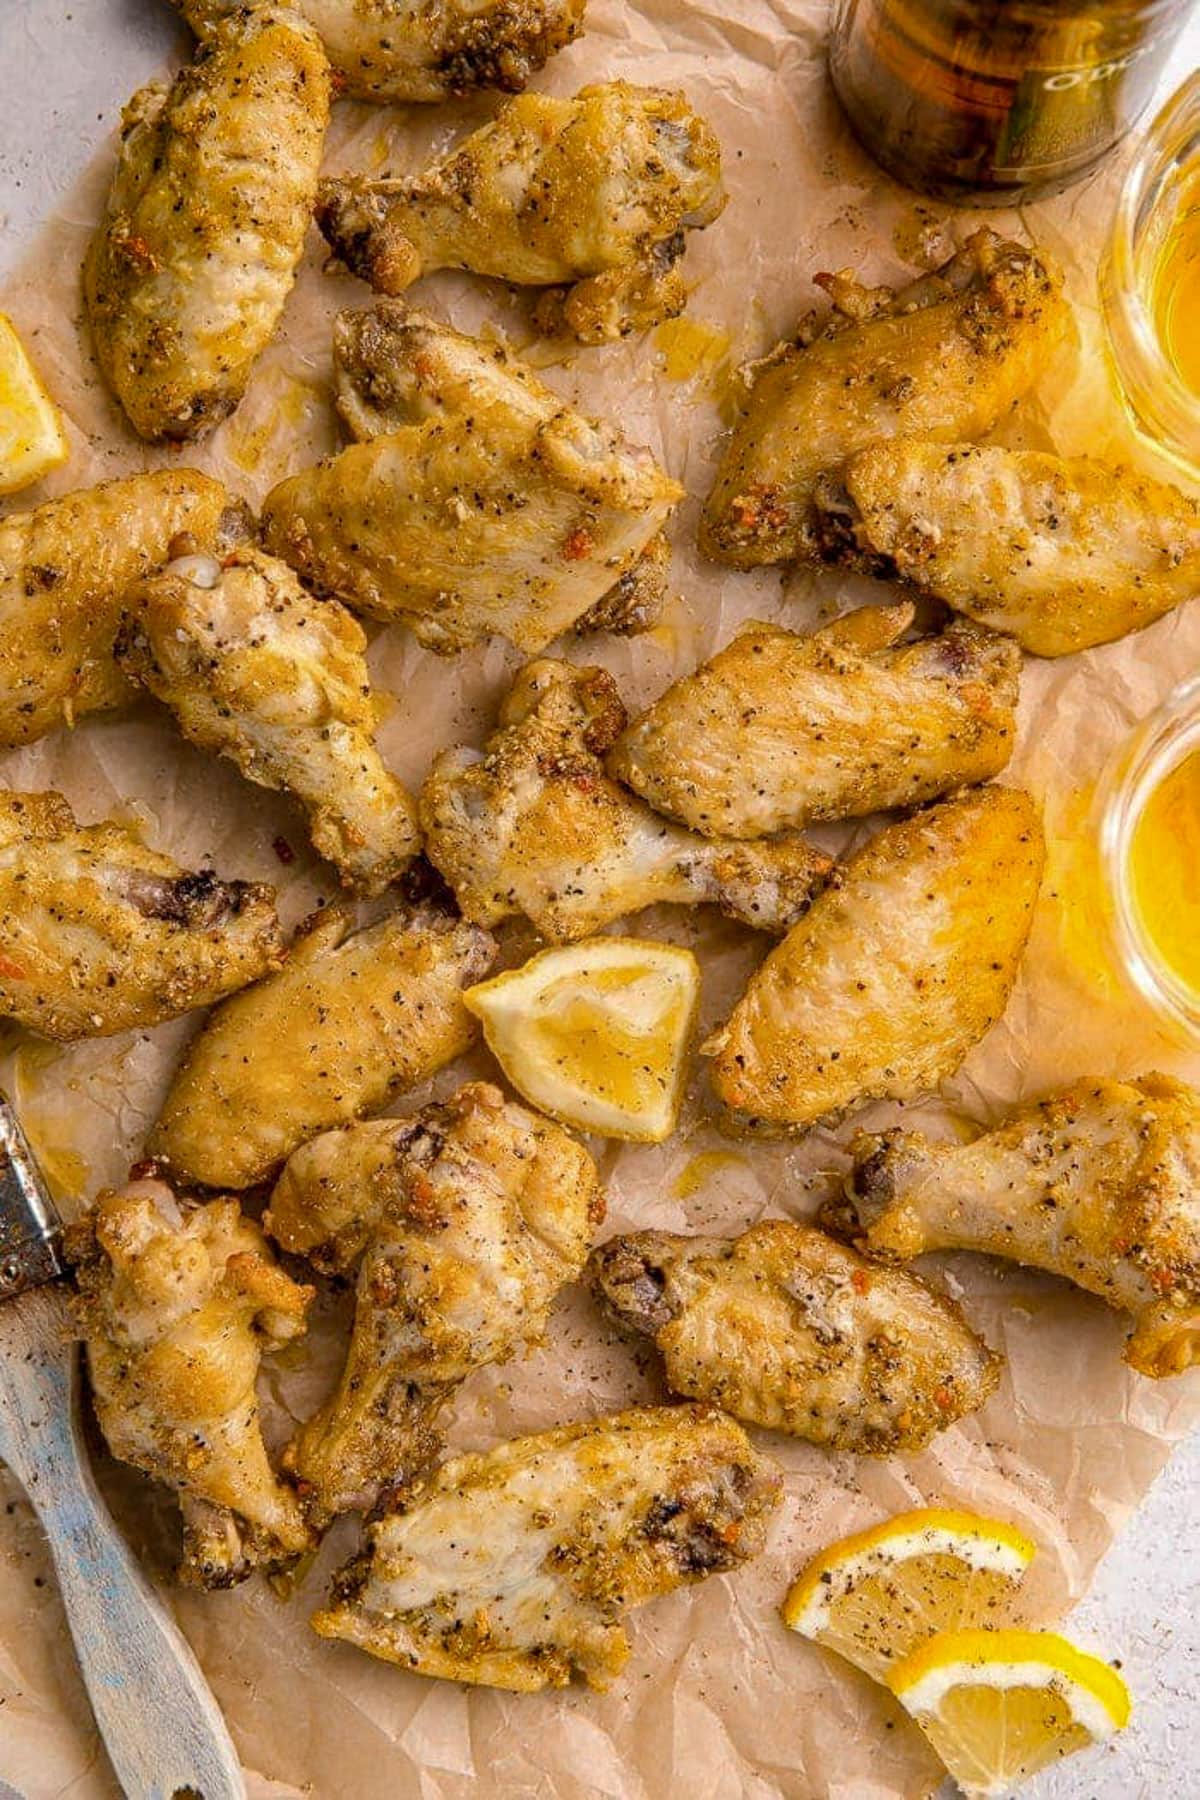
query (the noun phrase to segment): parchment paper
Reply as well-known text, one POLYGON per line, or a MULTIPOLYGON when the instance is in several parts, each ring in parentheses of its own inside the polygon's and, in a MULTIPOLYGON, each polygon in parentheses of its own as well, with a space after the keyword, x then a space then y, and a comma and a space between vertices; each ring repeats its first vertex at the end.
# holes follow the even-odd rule
MULTIPOLYGON (((1084 1591, 1098 1559, 1177 1441, 1200 1418, 1200 1383, 1187 1377, 1156 1384, 1128 1373, 1120 1359, 1124 1322, 1049 1278, 964 1258, 940 1258, 931 1269, 1008 1361, 1000 1393, 921 1455, 882 1463, 825 1454, 778 1436, 761 1440, 787 1471, 787 1491, 764 1555, 746 1570, 654 1604, 632 1618, 633 1659, 612 1692, 510 1697, 421 1680, 310 1635, 305 1620, 356 1537, 343 1521, 290 1601, 257 1580, 230 1594, 178 1596, 177 1609, 225 1709, 256 1794, 446 1799, 556 1795, 565 1800, 796 1796, 888 1800, 928 1793, 939 1771, 916 1733, 872 1684, 782 1629, 776 1607, 797 1566, 827 1540, 921 1501, 967 1504, 1019 1521, 1042 1546, 1029 1592, 1032 1617, 1049 1622, 1084 1591)), ((871 280, 902 278, 923 255, 936 262, 974 216, 916 201, 887 182, 852 141, 825 83, 822 0, 592 1, 587 34, 541 77, 555 93, 613 76, 684 87, 723 138, 730 206, 687 250, 692 322, 622 346, 570 352, 533 343, 526 302, 498 285, 446 276, 421 284, 411 297, 469 329, 501 329, 543 368, 546 381, 649 445, 690 492, 675 529, 674 598, 664 624, 641 640, 568 642, 565 655, 607 664, 635 709, 755 617, 801 626, 883 592, 868 580, 721 571, 698 560, 694 525, 732 409, 735 364, 766 349, 818 299, 811 274, 852 264, 871 280)), ((1115 744, 1200 660, 1200 605, 1114 647, 1024 669, 1019 746, 1009 773, 1043 800, 1052 854, 1030 949, 1007 1014, 937 1099, 907 1112, 927 1129, 952 1132, 1078 1073, 1129 1075, 1157 1066, 1200 1082, 1200 1057, 1168 1041, 1123 987, 1104 950, 1088 827, 1093 784, 1115 744)), ((134 441, 96 380, 79 326, 78 265, 111 167, 104 155, 67 202, 4 297, 71 423, 71 462, 16 507, 135 468, 194 461, 257 502, 276 479, 338 443, 329 397, 329 324, 338 306, 370 303, 365 286, 323 274, 316 236, 281 330, 237 415, 196 451, 156 454, 134 441)), ((210 854, 222 873, 275 880, 289 922, 331 889, 289 807, 182 745, 161 713, 95 719, 0 762, 6 784, 61 787, 83 818, 126 817, 187 864, 210 854), (271 849, 282 832, 299 854, 286 868, 271 849)), ((10 1482, 0 1514, 0 1771, 31 1799, 97 1800, 116 1792, 96 1742, 35 1521, 10 1482)), ((135 1158, 191 1021, 65 1051, 9 1031, 0 1067, 69 1213, 135 1158)), ((793 1146, 736 1146, 708 1126, 698 1073, 680 1132, 663 1147, 595 1146, 608 1187, 608 1231, 634 1226, 737 1231, 763 1215, 808 1215, 852 1127, 793 1146)), ((1079 336, 1001 434, 1006 442, 1145 459, 1107 385, 1095 304, 1094 267, 1121 159, 1062 198, 990 221, 1046 245, 1067 267, 1079 336)), ((604 1329, 578 1292, 558 1307, 546 1345, 525 1361, 474 1377, 455 1408, 451 1441, 462 1448, 659 1395, 655 1373, 604 1329)), ((372 643, 373 678, 393 696, 380 736, 384 755, 414 785, 442 744, 481 741, 517 658, 498 644, 446 662, 391 628, 372 643)), ((413 167, 495 106, 488 99, 423 111, 337 106, 326 167, 413 167)), ((721 920, 660 910, 636 929, 696 944, 704 967, 703 1028, 722 1018, 765 944, 721 920)), ((325 1300, 309 1340, 270 1366, 264 1384, 275 1439, 325 1391, 340 1349, 346 1303, 325 1300)), ((131 1538, 157 1574, 171 1567, 173 1510, 137 1476, 109 1468, 108 1485, 131 1538)), ((480 1051, 437 1079, 438 1093, 494 1068, 480 1051)), ((875 1105, 852 1126, 894 1123, 900 1109, 875 1105)), ((519 961, 532 940, 515 930, 505 956, 519 961)))

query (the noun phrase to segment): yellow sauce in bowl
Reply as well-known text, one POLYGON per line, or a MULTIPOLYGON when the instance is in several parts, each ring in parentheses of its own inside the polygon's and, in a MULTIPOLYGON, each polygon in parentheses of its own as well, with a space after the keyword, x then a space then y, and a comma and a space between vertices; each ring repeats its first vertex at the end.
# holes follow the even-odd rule
POLYGON ((1131 834, 1127 855, 1131 897, 1147 948, 1180 981, 1200 996, 1200 751, 1192 751, 1166 773, 1145 799, 1131 834))

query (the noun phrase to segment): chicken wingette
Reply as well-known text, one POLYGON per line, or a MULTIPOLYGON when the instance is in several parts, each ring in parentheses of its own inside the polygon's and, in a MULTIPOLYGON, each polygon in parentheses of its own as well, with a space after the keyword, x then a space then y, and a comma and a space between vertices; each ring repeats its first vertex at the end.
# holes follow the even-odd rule
POLYGON ((435 759, 420 795, 420 813, 428 857, 450 885, 465 916, 485 926, 523 913, 550 942, 569 942, 654 903, 716 903, 729 915, 766 931, 782 932, 805 911, 832 861, 797 835, 760 844, 702 838, 662 819, 605 774, 601 757, 626 722, 612 677, 603 670, 542 658, 521 671, 501 710, 500 723, 483 750, 446 750, 435 759))
POLYGON ((192 440, 211 429, 239 405, 255 360, 271 339, 292 286, 314 202, 330 102, 330 69, 316 33, 294 10, 269 4, 240 8, 218 27, 168 88, 156 82, 137 93, 124 111, 118 162, 104 214, 85 257, 83 276, 85 306, 98 363, 135 430, 147 440, 192 440))
POLYGON ((706 664, 680 680, 622 733, 606 756, 606 768, 656 809, 705 834, 744 838, 926 801, 1000 772, 1014 745, 1020 654, 1013 641, 961 622, 938 635, 898 642, 913 621, 913 607, 902 604, 854 611, 809 636, 768 624, 752 624, 706 664))
POLYGON ((205 555, 181 558, 130 590, 116 655, 126 675, 171 709, 185 737, 201 748, 229 757, 251 781, 293 794, 307 810, 313 845, 338 868, 344 883, 367 894, 379 893, 404 870, 419 849, 415 802, 382 762, 374 741, 376 714, 365 660, 366 639, 359 625, 336 601, 308 595, 288 566, 249 546, 220 561, 205 555))
POLYGON ((215 1010, 190 1046, 175 1076, 147 1145, 149 1156, 163 1160, 177 1176, 210 1187, 240 1190, 272 1176, 294 1149, 314 1135, 384 1106, 392 1095, 418 1085, 467 1048, 478 1029, 461 1001, 461 990, 487 972, 496 948, 488 934, 428 905, 414 911, 398 910, 365 929, 351 933, 349 917, 338 907, 319 913, 297 934, 282 970, 215 1010))
POLYGON ((1009 633, 1028 651, 1043 656, 1063 655, 1123 637, 1200 592, 1200 501, 1161 481, 1094 460, 905 437, 872 445, 854 456, 818 490, 818 534, 823 554, 905 581, 997 631, 1009 633))
POLYGON ((1005 1009, 1030 928, 1043 868, 1044 844, 1038 809, 1023 790, 988 785, 938 804, 880 832, 859 850, 752 978, 728 1022, 701 1049, 713 1059, 713 1082, 718 1096, 745 1129, 799 1131, 873 1098, 910 1099, 930 1090, 954 1070, 1005 1009))
POLYGON ((282 1459, 318 1526, 344 1510, 373 1510, 407 1489, 443 1446, 437 1415, 471 1371, 508 1358, 541 1338, 551 1303, 563 1284, 578 1278, 603 1207, 595 1165, 583 1147, 552 1123, 509 1101, 493 1086, 475 1082, 411 1118, 374 1120, 320 1136, 289 1158, 263 1223, 286 1251, 305 1254, 327 1274, 346 1274, 358 1264, 353 1336, 337 1386, 319 1411, 301 1427, 282 1459))
POLYGON ((859 1138, 843 1197, 826 1205, 828 1226, 852 1237, 870 1256, 904 1261, 928 1251, 962 1249, 982 1252, 1058 1274, 1134 1318, 1124 1356, 1134 1369, 1153 1378, 1178 1374, 1200 1360, 1200 1093, 1162 1074, 1127 1082, 1084 1078, 1041 1101, 1019 1107, 992 1130, 965 1144, 936 1142, 903 1129, 859 1138))
POLYGON ((0 522, 0 749, 25 744, 92 711, 114 707, 132 698, 132 690, 112 654, 126 591, 140 577, 163 565, 175 551, 210 551, 221 557, 247 533, 249 517, 219 482, 197 471, 182 468, 121 478, 44 503, 31 512, 11 513, 0 522))
POLYGON ((152 1026, 224 997, 280 967, 283 951, 272 887, 221 879, 211 870, 187 871, 112 821, 81 827, 60 793, 0 792, 0 1014, 52 1039, 66 1042, 152 1026))
POLYGON ((714 559, 742 568, 817 555, 815 492, 819 479, 867 444, 903 433, 921 432, 949 443, 983 434, 1034 383, 1065 331, 1069 315, 1058 272, 1044 254, 981 229, 940 269, 899 290, 863 288, 850 273, 817 277, 833 298, 834 312, 826 323, 804 327, 797 342, 782 345, 755 368, 746 407, 726 450, 704 512, 700 546, 714 559))
POLYGON ((836 1450, 882 1455, 919 1450, 938 1432, 983 1405, 998 1383, 999 1361, 967 1325, 958 1307, 904 1272, 874 1266, 810 1225, 775 1220, 761 1222, 734 1239, 645 1230, 613 1238, 591 1253, 588 1283, 615 1322, 649 1337, 663 1357, 667 1382, 672 1392, 718 1405, 742 1421, 794 1435, 836 1450))
POLYGON ((446 1461, 409 1505, 370 1527, 370 1549, 340 1573, 331 1603, 311 1621, 320 1636, 341 1639, 420 1674, 516 1691, 566 1686, 577 1673, 594 1689, 604 1689, 622 1671, 631 1651, 623 1619, 627 1611, 679 1587, 736 1568, 759 1552, 782 1485, 775 1467, 754 1449, 740 1426, 713 1408, 683 1406, 635 1409, 513 1440, 487 1452, 446 1461))
POLYGON ((97 1416, 112 1454, 177 1491, 185 1528, 180 1579, 204 1587, 226 1587, 261 1567, 280 1566, 312 1548, 313 1538, 294 1492, 276 1479, 268 1461, 259 1418, 256 1383, 262 1353, 302 1334, 313 1289, 295 1284, 276 1263, 261 1231, 228 1198, 183 1208, 163 1183, 139 1180, 120 1193, 108 1192, 67 1232, 66 1247, 79 1287, 73 1313, 84 1341, 97 1416))
POLYGON ((383 294, 400 294, 425 273, 453 267, 545 290, 534 318, 545 332, 568 332, 591 344, 617 338, 683 311, 687 294, 678 264, 687 231, 710 224, 724 207, 719 145, 711 129, 681 94, 614 81, 583 88, 572 100, 531 93, 507 103, 496 117, 414 177, 333 177, 322 182, 316 218, 331 247, 345 265, 383 294))

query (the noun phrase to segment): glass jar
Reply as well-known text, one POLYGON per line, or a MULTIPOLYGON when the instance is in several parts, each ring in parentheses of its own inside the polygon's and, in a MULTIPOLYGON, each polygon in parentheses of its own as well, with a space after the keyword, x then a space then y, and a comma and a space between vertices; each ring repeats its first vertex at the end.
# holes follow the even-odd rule
POLYGON ((1100 297, 1116 383, 1137 430, 1195 480, 1200 480, 1200 70, 1175 93, 1150 125, 1127 170, 1100 272, 1100 297))

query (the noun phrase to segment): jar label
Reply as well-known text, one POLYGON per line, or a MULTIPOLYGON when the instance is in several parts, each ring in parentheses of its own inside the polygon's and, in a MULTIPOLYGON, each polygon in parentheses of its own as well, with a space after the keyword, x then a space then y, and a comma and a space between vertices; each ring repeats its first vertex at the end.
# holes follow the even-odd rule
POLYGON ((1018 85, 996 150, 993 173, 1001 178, 1050 179, 1064 166, 1077 166, 1082 158, 1100 154, 1117 140, 1139 114, 1150 97, 1160 63, 1175 34, 1157 36, 1105 60, 1071 66, 1028 68, 1018 85))

